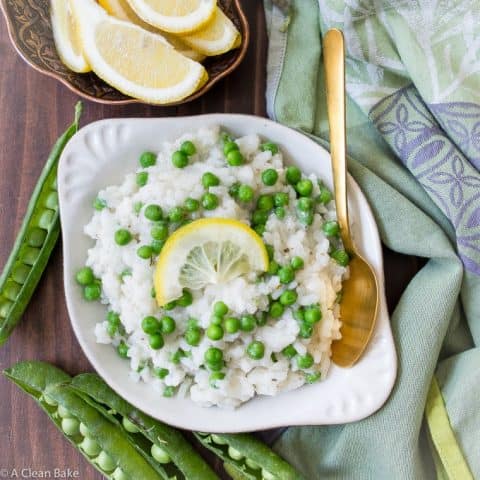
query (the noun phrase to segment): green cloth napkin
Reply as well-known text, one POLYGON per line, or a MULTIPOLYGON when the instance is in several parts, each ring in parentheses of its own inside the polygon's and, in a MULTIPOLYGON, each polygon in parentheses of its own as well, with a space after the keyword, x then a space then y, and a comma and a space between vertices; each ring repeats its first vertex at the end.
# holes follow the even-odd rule
POLYGON ((344 30, 347 47, 347 134, 350 173, 355 177, 369 201, 375 215, 383 243, 397 252, 427 258, 427 263, 409 284, 391 318, 399 362, 397 382, 389 399, 381 410, 364 420, 347 425, 289 428, 274 447, 310 479, 459 479, 480 478, 480 68, 480 11, 478 0, 274 0, 265 0, 269 41, 267 100, 269 114, 273 119, 314 136, 323 145, 328 138, 321 38, 331 26, 344 30))

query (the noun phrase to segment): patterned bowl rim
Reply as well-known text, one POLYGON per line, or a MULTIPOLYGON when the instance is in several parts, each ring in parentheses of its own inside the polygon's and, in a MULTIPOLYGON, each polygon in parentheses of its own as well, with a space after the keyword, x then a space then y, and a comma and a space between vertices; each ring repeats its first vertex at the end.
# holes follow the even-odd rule
POLYGON ((74 93, 85 99, 102 104, 107 104, 122 105, 135 103, 142 104, 147 104, 160 107, 181 105, 192 101, 198 98, 207 92, 218 82, 236 69, 243 60, 246 54, 250 40, 250 31, 248 22, 239 0, 232 0, 234 6, 238 15, 238 19, 241 26, 242 40, 233 63, 226 68, 214 77, 208 80, 205 85, 191 95, 179 101, 166 104, 151 104, 135 98, 127 98, 119 100, 105 99, 86 93, 73 85, 66 79, 57 73, 40 67, 32 62, 24 53, 21 48, 17 43, 14 33, 14 26, 6 7, 6 0, 0 0, 0 9, 5 19, 9 39, 16 52, 23 60, 27 64, 35 70, 49 77, 56 79, 74 93))

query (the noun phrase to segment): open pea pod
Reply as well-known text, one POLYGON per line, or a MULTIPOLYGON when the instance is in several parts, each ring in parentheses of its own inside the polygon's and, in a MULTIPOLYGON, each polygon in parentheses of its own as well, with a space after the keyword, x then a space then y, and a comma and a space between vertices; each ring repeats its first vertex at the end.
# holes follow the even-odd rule
POLYGON ((303 476, 265 444, 250 434, 212 434, 200 433, 195 433, 196 438, 201 442, 201 444, 210 450, 223 460, 226 471, 236 480, 304 480, 303 476))
POLYGON ((85 398, 89 398, 94 400, 101 413, 105 415, 114 415, 110 412, 115 412, 115 416, 125 427, 133 442, 138 445, 140 436, 147 440, 147 444, 141 444, 141 448, 145 450, 161 462, 167 474, 178 479, 195 480, 218 480, 219 478, 179 431, 154 419, 137 409, 114 392, 96 373, 86 373, 75 376, 69 385, 85 398))
POLYGON ((8 259, 0 276, 0 346, 6 341, 18 322, 26 308, 44 271, 51 253, 57 241, 60 231, 59 209, 56 178, 58 162, 65 145, 78 129, 78 123, 82 108, 80 102, 76 105, 74 122, 56 142, 44 166, 31 197, 23 221, 8 259))
POLYGON ((83 455, 96 469, 109 479, 116 480, 158 480, 162 478, 131 443, 129 439, 118 425, 108 420, 69 388, 67 383, 71 377, 60 369, 43 362, 32 361, 30 362, 21 362, 4 371, 5 376, 15 383, 24 391, 34 398, 40 406, 71 443, 78 448, 83 455))

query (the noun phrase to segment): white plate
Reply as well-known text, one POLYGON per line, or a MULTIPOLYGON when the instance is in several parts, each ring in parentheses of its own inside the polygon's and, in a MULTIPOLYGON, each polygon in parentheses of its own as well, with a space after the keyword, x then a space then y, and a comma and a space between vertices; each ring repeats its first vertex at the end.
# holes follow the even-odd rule
POLYGON ((72 325, 81 347, 97 371, 113 389, 135 406, 159 420, 186 429, 214 432, 231 432, 250 431, 292 425, 338 424, 359 420, 375 412, 386 400, 393 386, 396 374, 396 358, 384 293, 382 254, 377 227, 366 199, 353 179, 348 177, 349 201, 352 216, 355 220, 353 230, 359 249, 372 265, 378 275, 380 290, 380 305, 375 331, 367 350, 360 362, 350 369, 343 369, 333 366, 324 381, 273 397, 257 397, 235 410, 199 407, 188 399, 164 398, 145 383, 136 383, 129 378, 129 363, 121 359, 112 347, 96 343, 94 329, 95 323, 105 318, 106 308, 102 304, 85 302, 74 279, 75 271, 85 263, 87 250, 93 241, 83 234, 83 227, 92 215, 92 202, 99 190, 106 186, 120 183, 126 173, 136 170, 139 155, 146 150, 157 151, 162 141, 175 139, 183 133, 210 125, 221 125, 237 136, 256 133, 279 144, 288 163, 296 163, 304 172, 317 174, 332 189, 332 177, 328 152, 302 134, 266 119, 252 116, 229 114, 212 114, 199 116, 150 119, 115 119, 98 121, 83 128, 70 140, 61 157, 58 176, 64 256, 64 278, 66 299, 72 325))

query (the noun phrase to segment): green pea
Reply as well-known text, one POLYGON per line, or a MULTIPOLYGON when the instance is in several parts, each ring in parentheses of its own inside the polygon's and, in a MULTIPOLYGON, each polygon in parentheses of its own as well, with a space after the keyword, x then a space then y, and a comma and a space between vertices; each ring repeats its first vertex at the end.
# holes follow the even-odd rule
POLYGON ((223 362, 223 353, 219 348, 215 347, 209 347, 206 351, 204 355, 204 359, 207 364, 218 364, 222 362, 223 362))
POLYGON ((257 210, 253 212, 252 219, 252 223, 255 225, 262 225, 266 223, 268 219, 268 211, 257 210))
POLYGON ((120 467, 117 467, 113 473, 112 476, 112 480, 129 480, 128 476, 126 475, 120 467))
POLYGON ((326 236, 336 236, 340 233, 340 229, 339 224, 335 221, 327 221, 322 225, 322 229, 326 236))
POLYGON ((77 419, 73 418, 63 418, 61 423, 61 427, 64 433, 69 436, 77 435, 79 432, 79 422, 77 419))
POLYGON ((224 327, 226 332, 232 334, 237 332, 240 328, 241 323, 239 319, 234 317, 228 317, 224 322, 224 327))
POLYGON ((11 281, 6 284, 6 285, 3 292, 5 297, 10 300, 15 301, 19 293, 20 293, 21 287, 20 285, 12 281, 11 281))
POLYGON ((274 275, 278 273, 280 267, 278 263, 274 260, 272 260, 269 262, 269 266, 267 272, 270 275, 274 275))
POLYGON ((265 244, 265 248, 266 248, 269 260, 272 260, 274 257, 274 248, 273 246, 269 244, 265 244))
POLYGON ((98 300, 101 296, 101 286, 97 283, 94 283, 84 286, 83 295, 85 300, 90 301, 94 301, 98 300))
POLYGON ((31 247, 27 247, 22 251, 21 255, 21 259, 24 264, 31 266, 33 266, 36 262, 40 254, 40 249, 31 247))
POLYGON ((320 379, 321 377, 321 373, 319 372, 313 372, 315 373, 306 374, 305 377, 305 381, 310 384, 314 383, 320 379))
POLYGON ((30 273, 31 269, 27 266, 19 263, 13 268, 12 273, 12 279, 16 282, 23 285, 26 281, 28 276, 30 273))
POLYGON ((307 212, 313 209, 314 205, 312 199, 308 197, 300 197, 297 203, 297 208, 302 211, 307 212))
POLYGON ((198 327, 191 327, 186 330, 185 335, 185 340, 187 344, 192 346, 196 346, 200 343, 201 337, 201 329, 198 327))
POLYGON ((12 306, 13 306, 13 302, 11 302, 7 300, 1 300, 0 298, 0 317, 6 318, 8 315, 10 311, 12 306))
MULTIPOLYGON (((95 210, 100 211, 106 208, 107 204, 105 200, 101 199, 98 197, 97 196, 94 200, 92 205, 95 210)), ((48 208, 52 208, 54 207, 50 207, 48 208)))
POLYGON ((285 306, 289 306, 295 303, 297 299, 297 295, 296 291, 292 290, 286 290, 286 291, 282 293, 279 299, 280 303, 285 306))
MULTIPOLYGON (((238 182, 236 182, 232 184, 229 189, 229 195, 234 198, 237 198, 239 193, 240 187, 240 183, 238 182)), ((253 189, 252 191, 252 198, 253 196, 253 189)))
POLYGON ((168 216, 171 222, 181 222, 185 217, 185 210, 181 207, 175 207, 170 210, 168 216))
POLYGON ((66 418, 74 418, 70 412, 70 411, 66 409, 63 405, 59 405, 57 412, 59 416, 63 419, 66 418))
POLYGON ((296 185, 301 179, 301 172, 299 168, 295 166, 289 166, 286 171, 286 178, 287 182, 291 185, 296 185))
POLYGON ((160 254, 162 250, 165 243, 165 241, 163 240, 153 240, 150 246, 152 250, 153 254, 157 255, 160 254))
POLYGON ((81 422, 79 426, 79 431, 82 436, 86 437, 90 437, 92 436, 90 431, 86 426, 85 424, 81 422))
POLYGON ((79 448, 84 451, 87 455, 91 457, 96 456, 101 452, 101 448, 99 444, 93 439, 90 437, 85 437, 81 443, 80 442, 79 448))
POLYGON ((217 383, 217 381, 223 380, 225 377, 225 373, 217 371, 211 373, 209 379, 209 383, 212 388, 218 388, 217 383))
POLYGON ((117 351, 118 355, 122 358, 127 358, 129 349, 128 345, 122 340, 117 347, 117 351))
POLYGON ((332 200, 333 196, 331 192, 328 188, 323 185, 319 185, 320 191, 319 195, 316 197, 316 201, 321 204, 327 204, 332 200))
POLYGON ((253 189, 249 185, 243 184, 239 186, 237 195, 239 200, 245 203, 250 202, 253 198, 254 194, 253 189))
POLYGON ((49 229, 51 224, 52 224, 55 213, 53 210, 47 209, 42 212, 38 220, 38 225, 40 228, 48 230, 49 229))
POLYGON ((250 314, 241 317, 240 322, 240 328, 242 331, 249 332, 254 330, 256 325, 256 320, 254 316, 250 314))
POLYGON ((311 195, 313 190, 313 186, 312 181, 308 179, 303 179, 305 180, 301 180, 297 183, 295 188, 299 195, 306 197, 310 196, 311 195))
POLYGON ((256 318, 256 322, 258 326, 265 326, 268 320, 268 312, 261 312, 259 313, 258 313, 256 318))
POLYGON ((274 212, 277 217, 277 218, 281 220, 285 218, 286 212, 285 208, 283 207, 276 207, 274 211, 274 212))
POLYGON ((154 371, 155 377, 156 375, 159 379, 163 379, 169 374, 169 370, 165 368, 155 368, 154 371))
POLYGON ((313 221, 314 215, 313 211, 304 211, 298 210, 297 212, 297 216, 299 220, 303 225, 308 225, 306 226, 312 225, 313 221))
POLYGON ((160 331, 160 323, 156 317, 152 316, 148 316, 144 317, 141 323, 142 330, 148 335, 156 333, 160 331))
POLYGON ((277 476, 262 468, 261 472, 262 478, 262 480, 278 480, 277 477, 277 476))
POLYGON ((171 459, 167 452, 157 445, 153 444, 151 448, 151 454, 154 459, 160 463, 165 464, 171 462, 171 459))
POLYGON ((147 245, 142 245, 144 246, 140 246, 137 250, 137 256, 143 259, 150 259, 152 256, 153 252, 151 246, 147 245))
POLYGON ((176 323, 174 319, 172 317, 168 316, 163 316, 161 319, 161 332, 164 334, 170 334, 174 332, 176 328, 176 323))
POLYGON ((304 310, 305 309, 301 308, 296 310, 293 312, 293 317, 297 320, 301 322, 303 322, 305 319, 304 310))
POLYGON ((228 444, 227 440, 226 440, 220 436, 215 434, 211 434, 211 440, 215 443, 219 445, 226 445, 228 444))
POLYGON ((266 142, 260 145, 260 150, 263 151, 270 151, 272 154, 273 155, 277 154, 279 150, 277 145, 275 143, 271 142, 266 142))
POLYGON ((221 325, 214 324, 210 324, 206 331, 207 337, 214 341, 217 341, 223 338, 224 333, 223 329, 221 325))
POLYGON ((283 192, 279 192, 274 194, 274 205, 277 207, 283 207, 288 205, 289 203, 289 197, 288 193, 283 192))
POLYGON ((181 151, 175 151, 172 156, 171 160, 173 165, 177 168, 183 168, 187 166, 189 162, 188 156, 183 152, 181 151))
POLYGON ((313 334, 313 326, 305 322, 301 323, 300 324, 299 337, 305 339, 310 338, 313 334))
POLYGON ((186 199, 184 204, 185 208, 188 212, 193 212, 197 211, 200 207, 200 202, 197 200, 189 197, 189 198, 186 199))
POLYGON ((95 461, 102 470, 106 472, 112 472, 116 467, 116 463, 110 455, 103 451, 101 451, 97 458, 96 457, 95 461))
POLYGON ((160 206, 155 204, 150 204, 145 208, 144 212, 144 216, 149 220, 153 221, 157 221, 161 220, 163 216, 163 212, 160 206))
POLYGON ((125 430, 131 433, 135 433, 139 432, 139 430, 136 425, 132 422, 125 416, 122 419, 122 424, 125 430))
POLYGON ((223 320, 223 316, 216 315, 212 315, 210 322, 215 325, 221 325, 223 320))
POLYGON ((146 185, 147 184, 149 175, 148 172, 138 172, 136 175, 136 184, 140 187, 142 187, 146 185))
POLYGON ((43 244, 45 240, 47 233, 47 231, 43 229, 36 227, 35 227, 30 230, 27 239, 28 244, 33 247, 41 247, 43 244))
POLYGON ((224 143, 223 152, 226 157, 231 151, 233 151, 238 150, 239 148, 235 141, 228 141, 224 143))
POLYGON ((308 351, 305 355, 301 356, 300 355, 296 357, 297 364, 299 368, 303 369, 307 369, 311 367, 314 363, 314 361, 313 357, 308 351))
POLYGON ((302 269, 304 265, 304 261, 301 257, 297 256, 294 256, 291 260, 290 264, 293 269, 296 270, 302 269))
POLYGON ((139 159, 139 163, 143 168, 147 168, 155 165, 156 163, 156 155, 152 152, 147 151, 142 153, 139 159))
POLYGON ((205 172, 202 176, 202 185, 206 188, 208 189, 210 187, 217 186, 220 184, 220 180, 216 175, 211 172, 205 172))
POLYGON ((218 198, 215 194, 208 192, 203 195, 201 199, 202 205, 204 209, 209 210, 213 210, 218 207, 219 202, 218 198))
POLYGON ((176 300, 177 305, 181 307, 186 307, 190 306, 193 302, 193 297, 191 292, 187 289, 183 289, 183 292, 181 297, 176 300))
POLYGON ((195 154, 197 150, 193 142, 192 142, 188 140, 182 143, 180 147, 180 150, 187 155, 190 156, 195 154))
POLYGON ((350 259, 349 255, 345 250, 339 249, 338 249, 333 251, 330 255, 338 264, 345 267, 349 265, 350 259))
POLYGON ((277 182, 278 178, 278 174, 276 170, 271 168, 262 172, 262 182, 267 186, 272 186, 277 182))
POLYGON ((269 313, 270 317, 275 318, 279 318, 284 312, 284 307, 280 302, 274 301, 276 302, 272 302, 269 308, 269 313))
POLYGON ((278 276, 282 284, 287 284, 293 281, 295 277, 295 273, 292 267, 290 266, 284 266, 283 268, 282 266, 278 272, 278 276))
POLYGON ((215 315, 217 315, 221 317, 225 316, 228 313, 229 309, 227 305, 222 301, 217 301, 214 305, 213 310, 215 315))
POLYGON ((152 349, 157 350, 161 349, 164 345, 164 341, 163 337, 161 333, 155 333, 149 335, 149 344, 152 349))
POLYGON ((255 360, 259 360, 259 359, 263 358, 265 352, 265 348, 263 343, 259 341, 252 341, 247 347, 247 353, 249 357, 255 360))
POLYGON ((83 286, 88 285, 94 282, 95 276, 94 278, 93 270, 89 267, 84 267, 80 269, 77 272, 75 277, 78 284, 83 286))
POLYGON ((273 197, 272 195, 264 194, 260 195, 257 201, 257 209, 260 210, 264 211, 268 211, 272 210, 274 206, 274 202, 273 197))
POLYGON ((227 162, 229 166, 239 166, 243 164, 244 162, 244 158, 242 154, 241 154, 239 150, 231 150, 227 155, 227 162))
POLYGON ((172 397, 175 393, 175 387, 171 386, 166 386, 163 392, 163 396, 167 398, 168 398, 172 397))
POLYGON ((233 459, 238 461, 244 458, 244 455, 239 451, 230 446, 228 448, 228 455, 233 459))
POLYGON ((306 309, 305 310, 305 315, 304 313, 305 321, 305 322, 311 325, 321 320, 322 316, 322 314, 320 308, 316 306, 313 306, 306 309))
POLYGON ((254 230, 261 238, 265 232, 266 228, 265 225, 261 224, 254 226, 254 230))
POLYGON ((47 394, 43 394, 42 398, 44 402, 50 406, 57 406, 58 404, 51 396, 47 394))
POLYGON ((109 323, 106 328, 107 332, 108 333, 110 337, 112 337, 117 333, 118 329, 118 325, 113 324, 109 323))
POLYGON ((254 470, 257 470, 261 468, 260 465, 259 465, 248 458, 246 458, 245 462, 248 467, 254 470))
POLYGON ((284 356, 290 359, 296 356, 297 354, 297 352, 293 345, 290 344, 283 349, 282 352, 284 356))
POLYGON ((120 321, 120 317, 118 313, 111 311, 109 311, 107 315, 107 319, 108 323, 113 324, 118 326, 121 322, 120 321))
POLYGON ((128 244, 132 239, 132 235, 131 234, 128 230, 124 229, 120 229, 115 232, 114 237, 115 241, 119 246, 123 246, 128 244))
POLYGON ((53 192, 50 192, 45 200, 44 206, 49 209, 56 210, 58 207, 58 193, 55 191, 51 191, 53 192))
POLYGON ((221 132, 220 135, 220 141, 222 145, 226 145, 224 144, 231 141, 233 141, 233 138, 226 132, 221 132))

